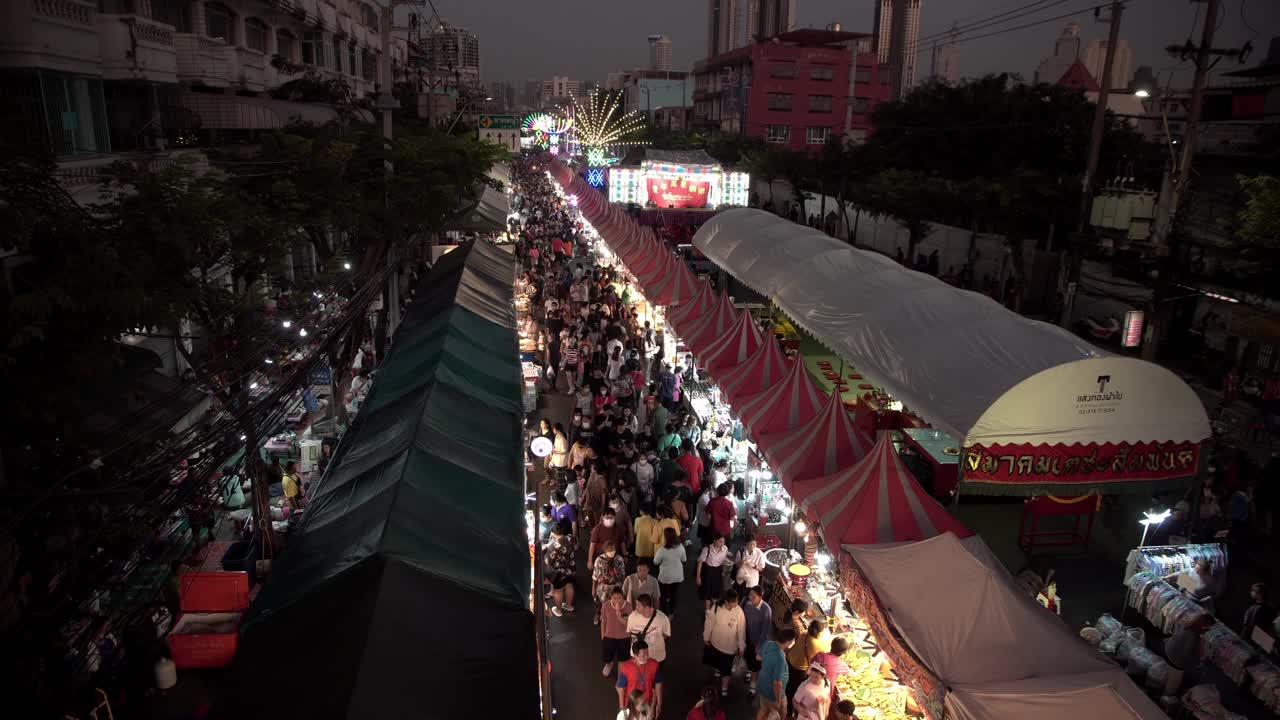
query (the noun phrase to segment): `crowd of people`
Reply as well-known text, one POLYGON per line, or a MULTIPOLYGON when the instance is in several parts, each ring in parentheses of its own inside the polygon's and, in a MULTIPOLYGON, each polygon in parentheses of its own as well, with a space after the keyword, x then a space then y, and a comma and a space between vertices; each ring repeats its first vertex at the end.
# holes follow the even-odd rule
POLYGON ((558 194, 537 158, 525 158, 515 165, 520 222, 512 228, 523 273, 519 281, 543 335, 544 390, 569 394, 573 409, 567 425, 552 418, 540 418, 537 433, 549 440, 551 451, 543 460, 543 495, 551 500, 540 508, 540 538, 544 545, 546 610, 554 619, 577 613, 579 594, 586 591, 601 647, 601 673, 616 686, 619 720, 648 720, 662 715, 664 674, 676 614, 702 614, 703 662, 711 676, 695 705, 666 715, 699 720, 724 720, 734 676, 741 674, 757 720, 852 718, 850 701, 833 702, 836 665, 817 658, 840 655, 820 622, 807 620, 810 608, 798 607, 786 627, 777 628, 762 586, 765 558, 754 538, 741 532, 746 509, 743 482, 729 479, 724 448, 704 434, 696 416, 684 409, 681 392, 694 373, 692 357, 665 357, 662 335, 635 309, 635 299, 617 269, 594 263, 587 232, 574 207, 558 194), (703 607, 685 609, 679 601, 681 587, 692 579, 703 607), (580 577, 578 560, 585 553, 587 574, 580 577))

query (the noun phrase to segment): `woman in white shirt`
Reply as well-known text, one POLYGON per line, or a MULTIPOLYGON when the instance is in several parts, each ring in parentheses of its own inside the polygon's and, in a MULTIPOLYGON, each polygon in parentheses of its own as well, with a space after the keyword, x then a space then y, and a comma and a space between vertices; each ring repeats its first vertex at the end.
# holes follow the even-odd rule
POLYGON ((687 558, 684 546, 674 528, 668 527, 664 529, 664 539, 663 546, 655 550, 653 565, 658 568, 658 576, 661 598, 661 608, 670 618, 674 618, 679 587, 684 579, 684 564, 687 558))
POLYGON ((743 548, 739 551, 736 562, 738 568, 735 579, 738 586, 739 597, 745 597, 745 593, 751 588, 759 586, 761 573, 765 566, 764 552, 758 547, 755 535, 748 534, 743 548))
POLYGON ((828 684, 825 667, 820 664, 811 664, 808 671, 808 676, 805 682, 797 689, 793 701, 793 705, 796 712, 796 720, 826 720, 830 704, 831 690, 828 684))
POLYGON ((704 664, 712 667, 721 684, 721 698, 727 697, 734 659, 745 651, 745 616, 738 604, 738 596, 735 590, 730 589, 723 594, 723 599, 715 602, 707 612, 704 624, 704 664))
POLYGON ((711 544, 704 546, 698 557, 696 575, 696 580, 700 595, 704 601, 704 609, 709 610, 713 601, 717 601, 724 595, 724 566, 728 559, 729 552, 725 537, 719 534, 713 534, 711 544))

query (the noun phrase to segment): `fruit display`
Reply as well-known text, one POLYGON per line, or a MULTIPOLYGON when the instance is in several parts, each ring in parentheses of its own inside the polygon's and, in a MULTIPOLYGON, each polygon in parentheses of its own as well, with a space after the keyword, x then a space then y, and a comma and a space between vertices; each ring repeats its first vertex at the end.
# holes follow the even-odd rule
POLYGON ((873 639, 864 627, 858 628, 859 622, 855 622, 853 630, 844 636, 850 640, 850 648, 841 658, 850 669, 852 673, 836 677, 836 688, 841 698, 852 700, 857 707, 856 717, 862 720, 907 720, 910 716, 906 710, 910 692, 897 679, 884 656, 876 648, 873 639))

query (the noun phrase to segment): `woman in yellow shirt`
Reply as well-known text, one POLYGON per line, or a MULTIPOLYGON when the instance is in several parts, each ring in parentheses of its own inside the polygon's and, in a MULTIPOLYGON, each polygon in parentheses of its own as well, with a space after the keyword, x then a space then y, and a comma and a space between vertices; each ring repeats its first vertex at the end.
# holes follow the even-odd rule
POLYGON ((805 615, 808 609, 808 603, 802 600, 795 600, 792 606, 792 624, 794 628, 804 627, 804 632, 798 632, 796 642, 787 653, 787 661, 790 668, 787 690, 789 700, 795 693, 796 689, 807 679, 810 662, 817 653, 830 651, 830 641, 827 635, 825 625, 819 620, 811 620, 805 626, 805 615))
POLYGON ((675 518, 674 514, 669 506, 660 506, 658 509, 658 520, 653 526, 649 536, 650 542, 653 548, 661 547, 664 543, 665 532, 666 528, 671 528, 676 532, 677 536, 681 536, 681 525, 679 520, 675 518))
POLYGON ((636 558, 647 558, 652 559, 655 553, 657 545, 654 541, 654 529, 658 523, 648 508, 642 506, 639 510, 639 514, 634 523, 636 550, 636 558))

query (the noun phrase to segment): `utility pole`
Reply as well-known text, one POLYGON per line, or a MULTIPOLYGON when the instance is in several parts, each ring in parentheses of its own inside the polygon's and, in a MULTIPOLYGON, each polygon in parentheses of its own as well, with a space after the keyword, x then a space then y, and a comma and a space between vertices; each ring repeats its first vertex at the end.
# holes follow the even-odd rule
POLYGON ((1096 102, 1085 174, 1083 179, 1081 198, 1076 237, 1069 254, 1068 265, 1068 281, 1065 286, 1064 299, 1060 324, 1065 327, 1070 325, 1073 307, 1083 261, 1083 249, 1081 245, 1090 218, 1097 171, 1106 123, 1106 114, 1112 83, 1112 74, 1124 6, 1122 0, 1113 0, 1110 10, 1110 24, 1107 47, 1099 84, 1099 95, 1096 102))
MULTIPOLYGON (((1200 43, 1195 49, 1195 71, 1190 105, 1186 119, 1181 153, 1173 158, 1172 181, 1168 192, 1162 193, 1154 224, 1152 240, 1160 260, 1142 356, 1147 360, 1154 360, 1172 309, 1169 301, 1177 255, 1171 247, 1172 230, 1177 211, 1189 184, 1192 160, 1199 141, 1200 119, 1209 72, 1220 57, 1237 57, 1241 55, 1240 50, 1220 50, 1212 47, 1219 17, 1221 0, 1196 0, 1208 3, 1200 43)), ((1166 48, 1171 52, 1189 50, 1180 46, 1166 48)))

